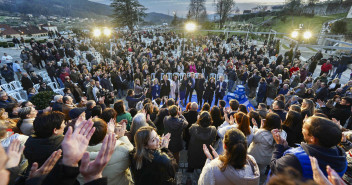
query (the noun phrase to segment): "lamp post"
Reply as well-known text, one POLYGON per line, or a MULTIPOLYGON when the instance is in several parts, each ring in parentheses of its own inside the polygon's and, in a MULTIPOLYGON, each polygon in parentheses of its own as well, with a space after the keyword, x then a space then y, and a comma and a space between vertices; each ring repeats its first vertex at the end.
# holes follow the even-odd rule
POLYGON ((301 39, 304 43, 304 40, 308 40, 312 37, 312 33, 308 30, 307 30, 303 33, 302 31, 304 30, 299 29, 301 30, 296 30, 291 33, 291 38, 296 39, 295 42, 296 42, 296 46, 293 51, 293 55, 291 63, 292 65, 295 57, 295 55, 297 50, 298 50, 301 39))
POLYGON ((183 42, 182 42, 183 44, 181 56, 183 56, 183 55, 185 48, 185 31, 189 32, 192 32, 196 30, 197 26, 196 24, 192 22, 189 22, 185 24, 185 30, 183 33, 183 42))

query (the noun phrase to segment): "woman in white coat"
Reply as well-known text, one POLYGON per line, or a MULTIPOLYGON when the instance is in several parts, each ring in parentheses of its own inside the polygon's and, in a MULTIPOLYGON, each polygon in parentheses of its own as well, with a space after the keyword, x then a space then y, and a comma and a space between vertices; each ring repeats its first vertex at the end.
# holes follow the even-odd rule
MULTIPOLYGON (((110 160, 106 166, 103 171, 103 176, 108 178, 108 185, 117 185, 115 184, 124 185, 130 185, 134 184, 132 178, 131 173, 129 169, 130 162, 129 157, 129 152, 133 150, 133 146, 130 142, 128 138, 124 135, 126 128, 126 122, 121 122, 122 124, 116 124, 119 126, 115 126, 115 122, 116 121, 112 120, 107 124, 103 119, 93 118, 94 125, 93 125, 96 129, 89 143, 87 150, 91 161, 95 159, 101 149, 104 138, 107 133, 115 132, 118 139, 115 146, 115 150, 110 160)), ((81 174, 78 177, 78 181, 83 185, 83 178, 81 174)))
POLYGON ((210 153, 206 145, 203 145, 204 152, 207 157, 206 163, 202 170, 201 174, 198 181, 198 185, 235 185, 239 184, 254 185, 258 185, 260 172, 255 160, 252 156, 247 154, 247 143, 245 135, 239 130, 235 128, 230 128, 232 129, 227 130, 222 144, 224 145, 224 154, 219 156, 211 146, 213 157, 210 153))
POLYGON ((176 102, 179 97, 179 88, 180 84, 179 86, 178 76, 176 75, 174 75, 170 83, 170 92, 169 97, 174 99, 176 102))

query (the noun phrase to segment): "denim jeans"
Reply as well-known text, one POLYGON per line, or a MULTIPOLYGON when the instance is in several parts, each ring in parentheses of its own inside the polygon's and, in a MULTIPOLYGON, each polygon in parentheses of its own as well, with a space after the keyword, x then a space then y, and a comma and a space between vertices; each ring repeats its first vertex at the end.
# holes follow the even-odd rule
POLYGON ((231 80, 229 80, 228 83, 228 92, 232 92, 233 87, 235 83, 235 81, 231 80))

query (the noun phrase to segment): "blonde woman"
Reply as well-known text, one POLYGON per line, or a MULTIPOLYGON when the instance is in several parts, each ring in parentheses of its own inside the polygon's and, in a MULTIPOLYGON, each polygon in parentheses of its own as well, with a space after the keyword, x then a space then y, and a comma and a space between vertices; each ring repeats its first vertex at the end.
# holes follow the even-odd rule
POLYGON ((172 154, 169 150, 168 147, 170 139, 170 134, 166 134, 164 137, 160 138, 153 127, 147 126, 139 128, 134 136, 135 145, 135 149, 132 153, 131 168, 134 179, 135 185, 144 185, 146 184, 161 185, 176 184, 175 173, 177 169, 177 164, 172 154))
POLYGON ((152 90, 152 98, 155 99, 160 97, 160 90, 161 88, 157 78, 156 77, 153 81, 152 90))
POLYGON ((143 88, 140 82, 140 80, 138 77, 136 80, 135 78, 134 90, 135 94, 139 94, 143 93, 143 88))

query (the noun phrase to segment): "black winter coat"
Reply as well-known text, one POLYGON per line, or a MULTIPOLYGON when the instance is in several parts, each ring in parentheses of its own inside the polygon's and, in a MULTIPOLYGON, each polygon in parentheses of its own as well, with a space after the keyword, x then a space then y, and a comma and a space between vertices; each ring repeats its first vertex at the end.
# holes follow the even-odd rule
POLYGON ((153 157, 152 161, 146 160, 148 159, 143 159, 142 165, 141 169, 137 170, 136 165, 136 161, 133 157, 136 151, 134 149, 131 153, 130 151, 131 170, 135 185, 176 185, 175 173, 178 167, 177 163, 169 149, 164 148, 160 150, 147 150, 153 157))

